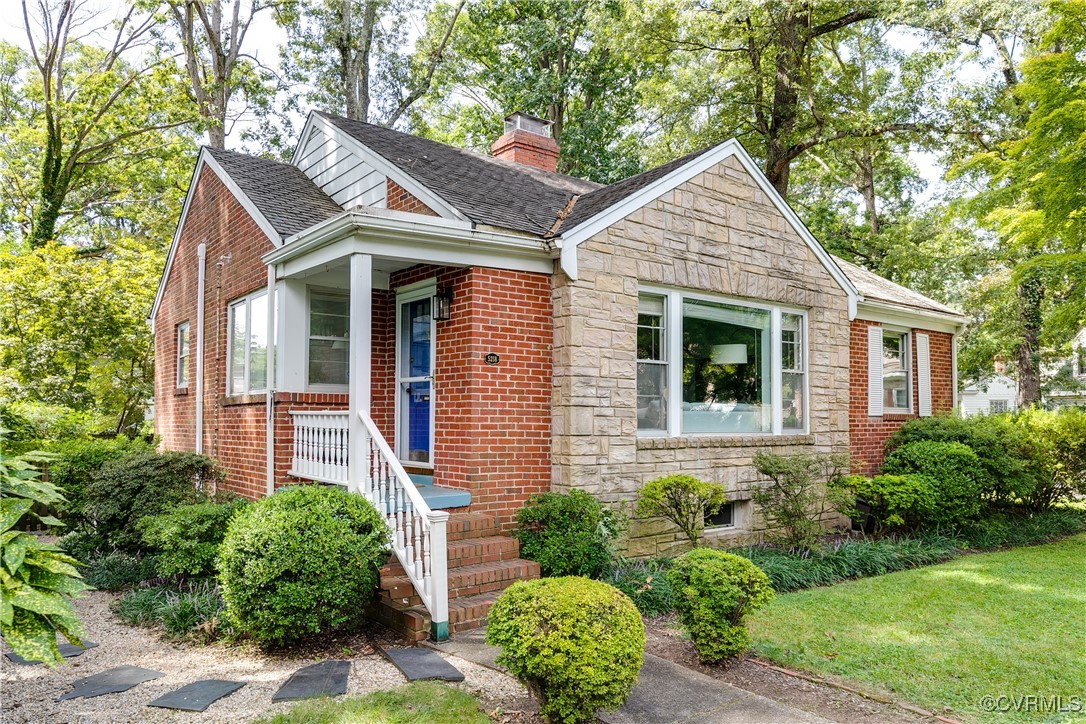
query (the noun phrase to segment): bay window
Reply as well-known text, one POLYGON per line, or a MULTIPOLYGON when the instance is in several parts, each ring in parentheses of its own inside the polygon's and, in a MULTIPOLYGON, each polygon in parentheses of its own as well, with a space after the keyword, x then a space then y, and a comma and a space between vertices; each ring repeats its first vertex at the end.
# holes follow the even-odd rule
POLYGON ((673 291, 655 293, 648 290, 640 296, 637 330, 637 403, 638 431, 647 434, 764 434, 798 433, 806 429, 806 364, 805 315, 775 306, 726 301, 673 291))
POLYGON ((231 304, 228 311, 228 395, 234 395, 263 391, 267 388, 267 358, 268 352, 267 329, 268 301, 266 290, 248 296, 231 304))

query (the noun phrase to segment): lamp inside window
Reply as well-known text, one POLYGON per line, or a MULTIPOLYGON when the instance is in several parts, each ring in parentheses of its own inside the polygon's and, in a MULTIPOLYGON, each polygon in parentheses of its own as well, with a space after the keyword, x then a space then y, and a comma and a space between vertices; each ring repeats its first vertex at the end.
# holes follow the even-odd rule
POLYGON ((434 319, 440 321, 448 321, 451 317, 451 308, 453 292, 451 287, 446 286, 439 289, 433 299, 434 319))

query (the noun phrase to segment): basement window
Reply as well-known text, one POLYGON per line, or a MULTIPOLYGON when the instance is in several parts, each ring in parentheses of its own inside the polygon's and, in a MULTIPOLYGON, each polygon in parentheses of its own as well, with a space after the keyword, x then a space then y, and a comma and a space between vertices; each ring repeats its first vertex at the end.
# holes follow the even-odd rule
POLYGON ((725 504, 715 513, 711 515, 705 515, 704 520, 706 529, 731 528, 735 528, 735 504, 731 502, 725 504))

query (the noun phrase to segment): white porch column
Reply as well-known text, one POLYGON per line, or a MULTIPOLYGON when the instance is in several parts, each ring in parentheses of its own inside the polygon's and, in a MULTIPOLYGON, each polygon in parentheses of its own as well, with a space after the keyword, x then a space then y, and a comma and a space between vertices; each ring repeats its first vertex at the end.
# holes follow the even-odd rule
POLYGON ((372 256, 357 253, 350 256, 349 349, 349 432, 348 489, 354 492, 367 492, 363 482, 368 460, 368 448, 365 429, 359 415, 362 411, 369 415, 371 401, 372 325, 372 256))

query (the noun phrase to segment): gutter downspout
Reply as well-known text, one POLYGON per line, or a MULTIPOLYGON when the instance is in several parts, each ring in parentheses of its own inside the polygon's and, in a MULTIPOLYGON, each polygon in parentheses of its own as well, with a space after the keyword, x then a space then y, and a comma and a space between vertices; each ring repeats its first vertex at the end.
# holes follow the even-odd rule
POLYGON ((200 243, 197 250, 198 264, 197 310, 196 327, 196 365, 195 436, 195 452, 200 455, 203 451, 203 432, 204 376, 203 372, 204 358, 204 327, 206 256, 206 243, 200 243))
POLYGON ((272 495, 275 491, 275 415, 274 404, 276 339, 275 335, 276 299, 276 274, 275 265, 268 265, 267 317, 266 322, 267 337, 266 377, 266 475, 267 495, 272 495))
POLYGON ((961 326, 952 336, 951 362, 952 364, 952 410, 954 415, 959 415, 963 412, 959 408, 959 386, 957 362, 958 352, 958 340, 961 333, 961 326))

